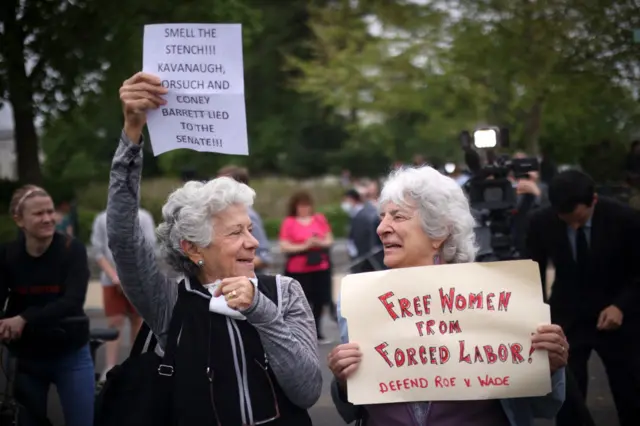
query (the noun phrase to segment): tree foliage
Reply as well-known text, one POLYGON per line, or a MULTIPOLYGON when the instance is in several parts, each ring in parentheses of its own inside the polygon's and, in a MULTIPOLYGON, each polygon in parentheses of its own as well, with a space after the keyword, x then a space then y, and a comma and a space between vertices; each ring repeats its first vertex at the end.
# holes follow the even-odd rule
MULTIPOLYGON (((161 1, 119 0, 108 2, 93 0, 5 0, 0 7, 0 97, 9 101, 14 111, 19 180, 37 182, 42 180, 38 159, 39 139, 35 124, 37 119, 44 121, 46 126, 54 120, 70 131, 63 136, 66 154, 79 157, 69 159, 67 166, 87 164, 79 147, 95 139, 95 134, 105 134, 92 118, 104 114, 103 107, 117 105, 113 100, 117 92, 113 90, 128 75, 141 68, 141 44, 142 26, 146 23, 169 21, 197 21, 203 18, 249 21, 251 11, 240 0, 219 0, 214 8, 207 2, 191 0, 180 2, 161 1), (76 120, 80 131, 92 130, 88 133, 74 133, 76 120), (86 109, 88 114, 78 113, 79 109, 86 109)), ((52 166, 61 165, 54 158, 52 166)), ((77 170, 62 172, 76 174, 77 170)), ((62 170, 53 167, 49 170, 62 170)))
POLYGON ((136 30, 122 46, 121 59, 106 71, 97 93, 73 110, 47 124, 44 140, 47 157, 46 170, 52 172, 69 162, 69 155, 92 160, 80 162, 86 166, 70 173, 86 180, 106 175, 122 124, 122 120, 117 93, 122 81, 141 67, 142 49, 142 24, 152 22, 241 22, 243 27, 245 82, 245 94, 251 155, 247 157, 205 154, 187 150, 172 151, 156 158, 148 154, 145 169, 147 173, 177 174, 186 168, 203 177, 213 177, 219 167, 228 163, 245 164, 257 173, 284 172, 294 175, 302 175, 322 173, 332 150, 340 149, 344 137, 339 120, 327 120, 333 113, 314 99, 297 93, 290 86, 291 73, 283 69, 284 55, 306 56, 305 42, 309 37, 306 2, 302 0, 292 1, 286 9, 279 1, 254 0, 245 2, 234 1, 235 7, 210 7, 204 2, 194 2, 199 8, 186 5, 176 8, 168 7, 176 3, 164 1, 167 7, 162 13, 157 9, 150 10, 148 16, 137 14, 133 26, 136 30))
POLYGON ((407 157, 419 151, 433 157, 455 157, 455 139, 460 130, 479 125, 496 124, 510 128, 514 146, 533 153, 553 151, 560 161, 577 161, 586 147, 604 138, 626 142, 640 127, 636 85, 640 75, 637 59, 640 55, 640 44, 633 44, 632 29, 640 27, 640 5, 634 0, 611 2, 585 2, 577 0, 460 0, 421 2, 334 2, 332 6, 314 10, 311 25, 316 36, 313 45, 315 56, 310 60, 291 59, 293 64, 303 73, 296 83, 299 91, 311 94, 327 104, 339 107, 352 118, 352 143, 358 145, 374 128, 390 157, 407 157))
POLYGON ((105 63, 105 40, 112 36, 111 25, 120 21, 116 13, 117 2, 106 4, 92 0, 86 0, 78 2, 23 0, 5 0, 0 6, 0 98, 8 99, 14 109, 16 149, 18 158, 18 172, 20 179, 39 183, 42 179, 38 159, 38 138, 35 126, 36 115, 49 115, 57 111, 68 109, 94 82, 95 72, 100 70, 105 63))
POLYGON ((37 159, 39 136, 33 123, 42 118, 42 144, 46 155, 45 174, 75 182, 105 179, 122 123, 117 91, 123 80, 141 68, 143 24, 167 22, 239 22, 243 24, 246 105, 250 148, 250 157, 232 157, 177 149, 157 158, 147 154, 145 174, 175 174, 190 168, 205 178, 214 175, 219 166, 231 162, 247 165, 254 174, 282 173, 294 176, 315 175, 348 167, 355 174, 382 174, 392 161, 408 159, 418 152, 432 159, 460 160, 457 137, 461 130, 491 123, 510 128, 514 149, 552 153, 558 162, 580 162, 593 144, 606 140, 618 148, 640 130, 638 95, 640 44, 633 42, 632 30, 640 27, 640 7, 635 0, 600 1, 560 0, 446 0, 417 1, 292 0, 284 7, 279 0, 220 0, 213 3, 202 0, 144 2, 140 0, 101 2, 94 0, 5 0, 0 7, 0 96, 11 102, 15 111, 20 179, 34 181, 41 179, 37 159))

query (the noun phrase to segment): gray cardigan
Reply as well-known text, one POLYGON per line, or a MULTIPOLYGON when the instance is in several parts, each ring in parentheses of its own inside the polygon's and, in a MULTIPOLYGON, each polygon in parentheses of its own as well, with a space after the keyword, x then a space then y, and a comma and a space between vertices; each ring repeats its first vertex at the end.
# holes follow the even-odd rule
MULTIPOLYGON (((142 144, 132 144, 123 132, 112 163, 107 208, 107 227, 108 239, 122 287, 126 295, 145 321, 159 338, 160 344, 164 345, 172 310, 178 295, 177 281, 168 278, 159 269, 154 250, 141 231, 138 219, 139 201, 139 190, 142 167, 142 144)), ((277 306, 261 292, 257 292, 251 307, 242 313, 258 332, 271 366, 278 382, 289 399, 298 406, 304 408, 310 407, 319 399, 322 389, 322 379, 314 320, 300 284, 291 278, 279 276, 277 280, 279 302, 277 306)))

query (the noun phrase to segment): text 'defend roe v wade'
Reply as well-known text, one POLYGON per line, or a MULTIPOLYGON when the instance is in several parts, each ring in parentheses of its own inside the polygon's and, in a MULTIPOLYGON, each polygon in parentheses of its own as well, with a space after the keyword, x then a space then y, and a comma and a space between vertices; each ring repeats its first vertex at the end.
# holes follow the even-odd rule
POLYGON ((157 24, 144 26, 143 72, 159 76, 163 87, 169 89, 165 99, 167 103, 156 110, 149 112, 147 120, 153 152, 158 155, 168 151, 184 148, 197 151, 239 155, 248 155, 248 143, 244 91, 242 42, 242 29, 240 24, 157 24))
POLYGON ((346 318, 350 342, 358 343, 363 354, 361 364, 356 372, 347 382, 348 398, 354 405, 416 401, 469 400, 543 396, 551 391, 548 352, 532 348, 531 337, 539 325, 550 324, 550 310, 543 300, 538 265, 526 260, 489 263, 474 263, 408 268, 349 275, 343 278, 341 292, 341 314, 346 318))

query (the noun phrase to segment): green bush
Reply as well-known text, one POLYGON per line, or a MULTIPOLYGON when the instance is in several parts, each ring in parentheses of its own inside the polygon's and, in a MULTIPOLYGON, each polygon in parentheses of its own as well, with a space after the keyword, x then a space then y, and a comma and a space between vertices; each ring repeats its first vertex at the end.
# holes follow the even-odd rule
POLYGON ((283 219, 271 218, 263 219, 263 225, 265 229, 267 235, 270 240, 277 240, 279 236, 280 227, 283 219))
MULTIPOLYGON (((169 178, 159 178, 143 180, 140 192, 141 203, 141 207, 149 211, 157 224, 161 219, 161 210, 169 194, 181 184, 178 180, 169 178)), ((78 193, 78 203, 81 209, 93 211, 100 211, 105 210, 108 196, 108 183, 104 182, 100 183, 93 183, 78 193)))
MULTIPOLYGON (((335 238, 345 238, 348 229, 349 219, 347 215, 336 205, 328 205, 319 207, 318 211, 326 216, 333 232, 335 238)), ((78 217, 80 232, 78 238, 87 246, 90 242, 90 238, 93 222, 95 218, 100 211, 83 208, 78 209, 78 217)), ((0 214, 0 243, 13 240, 17 234, 17 229, 15 224, 11 217, 7 214, 0 214)), ((282 218, 266 218, 263 223, 266 232, 269 239, 274 240, 278 239, 282 218)), ((157 224, 161 221, 161 211, 162 203, 158 200, 152 200, 143 203, 143 208, 147 209, 153 216, 157 224)))
POLYGON ((162 208, 165 202, 165 199, 147 198, 141 198, 141 207, 149 212, 152 216, 156 225, 162 222, 162 208))
POLYGON ((18 233, 18 229, 15 223, 9 214, 0 214, 0 243, 5 243, 11 241, 15 239, 18 233))
MULTIPOLYGON (((92 211, 81 209, 78 212, 78 216, 80 231, 80 235, 77 237, 85 244, 89 244, 91 231, 94 218, 99 213, 96 211, 92 211)), ((13 219, 7 214, 0 214, 0 243, 4 243, 15 239, 17 235, 18 230, 13 219)))
POLYGON ((86 245, 89 245, 90 241, 92 228, 94 219, 98 215, 99 211, 88 210, 82 209, 78 209, 79 235, 76 237, 80 240, 86 245))
POLYGON ((14 192, 17 188, 21 186, 18 182, 7 180, 2 179, 0 182, 0 214, 8 213, 10 201, 14 192))
POLYGON ((334 238, 345 238, 347 234, 349 226, 349 218, 347 214, 341 209, 340 205, 327 205, 321 206, 318 210, 318 212, 323 213, 327 219, 329 223, 334 236, 334 238))
MULTIPOLYGON (((270 239, 277 239, 290 194, 300 189, 306 189, 311 193, 318 210, 326 216, 336 238, 342 238, 346 235, 349 219, 337 204, 341 197, 343 190, 338 183, 330 180, 298 181, 291 179, 266 177, 252 180, 252 186, 258 195, 254 207, 262 216, 266 232, 270 239)), ((79 239, 85 243, 89 243, 93 220, 98 213, 106 208, 108 193, 108 182, 95 182, 80 186, 50 181, 45 186, 56 202, 74 195, 78 206, 79 239), (75 195, 71 189, 76 189, 75 195)), ((161 222, 161 209, 170 193, 183 184, 177 178, 166 178, 143 179, 141 187, 141 206, 150 212, 157 224, 161 222)), ((9 200, 13 191, 20 185, 14 182, 0 180, 0 206, 6 210, 0 212, 0 242, 14 238, 16 234, 15 224, 7 214, 1 215, 8 211, 9 200)))
MULTIPOLYGON (((53 200, 56 204, 62 201, 69 201, 76 197, 74 188, 78 186, 67 181, 48 179, 46 179, 42 186, 51 196, 53 200)), ((16 190, 23 185, 16 181, 4 180, 0 180, 0 214, 8 213, 10 201, 15 190, 16 190)))

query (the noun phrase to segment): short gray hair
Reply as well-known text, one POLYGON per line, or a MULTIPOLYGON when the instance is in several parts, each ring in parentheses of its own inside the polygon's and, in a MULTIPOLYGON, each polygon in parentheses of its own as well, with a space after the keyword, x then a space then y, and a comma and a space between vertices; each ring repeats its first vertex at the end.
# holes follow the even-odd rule
POLYGON ((400 205, 406 205, 411 202, 415 203, 419 213, 424 232, 432 239, 445 239, 442 248, 443 260, 448 263, 458 263, 473 262, 478 250, 475 240, 474 228, 476 223, 471 213, 468 201, 461 187, 452 179, 440 173, 431 167, 426 166, 417 168, 404 168, 391 172, 382 190, 379 202, 380 206, 390 202, 400 205))
POLYGON ((212 243, 213 228, 212 217, 218 213, 235 204, 240 204, 248 207, 253 205, 255 191, 246 185, 227 177, 221 177, 206 182, 190 181, 180 188, 171 193, 162 209, 163 222, 159 225, 156 232, 165 261, 176 272, 187 275, 193 275, 198 272, 198 267, 190 260, 180 246, 181 241, 186 240, 200 247, 206 247, 212 243))

